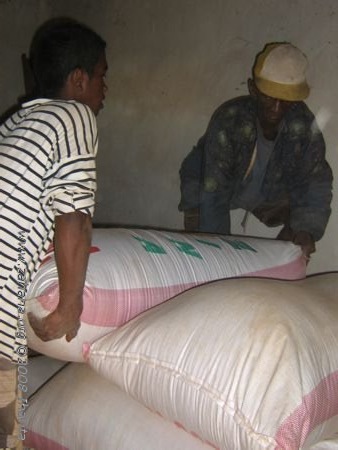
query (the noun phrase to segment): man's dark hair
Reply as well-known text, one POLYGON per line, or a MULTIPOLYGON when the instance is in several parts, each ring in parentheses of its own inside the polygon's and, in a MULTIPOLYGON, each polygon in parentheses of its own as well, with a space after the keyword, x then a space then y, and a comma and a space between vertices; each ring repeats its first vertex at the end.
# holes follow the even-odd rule
POLYGON ((70 18, 59 18, 50 20, 41 26, 34 35, 31 45, 29 59, 31 68, 35 83, 34 96, 55 97, 63 87, 68 76, 74 69, 79 68, 85 70, 91 78, 94 69, 105 49, 106 43, 99 35, 88 27, 70 18))

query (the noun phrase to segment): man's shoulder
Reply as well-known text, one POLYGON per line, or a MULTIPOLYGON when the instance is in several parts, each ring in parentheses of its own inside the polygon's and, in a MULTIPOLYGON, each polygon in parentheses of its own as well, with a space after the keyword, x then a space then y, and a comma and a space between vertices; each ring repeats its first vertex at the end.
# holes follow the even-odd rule
POLYGON ((291 107, 287 116, 290 120, 298 119, 303 121, 306 122, 312 123, 312 122, 314 118, 314 114, 304 101, 300 101, 295 103, 293 107, 291 107))
POLYGON ((225 101, 220 105, 218 107, 215 111, 221 111, 226 110, 230 108, 237 108, 239 109, 250 106, 253 104, 253 100, 251 96, 249 95, 242 95, 244 96, 240 96, 229 99, 225 101))
POLYGON ((19 114, 24 117, 30 117, 31 119, 35 118, 43 121, 46 120, 52 125, 56 122, 73 122, 77 120, 84 121, 84 120, 95 121, 95 116, 90 107, 82 103, 72 100, 50 99, 36 99, 32 101, 24 103, 19 114))
POLYGON ((300 139, 311 139, 316 137, 321 139, 322 133, 319 127, 315 116, 306 103, 301 101, 294 104, 289 110, 285 116, 285 127, 283 127, 283 134, 285 138, 290 136, 293 140, 297 137, 300 139))
POLYGON ((23 108, 32 111, 41 112, 45 112, 49 113, 53 112, 63 114, 61 113, 65 112, 69 114, 74 114, 79 111, 88 113, 90 115, 95 115, 88 106, 82 103, 78 102, 74 100, 50 99, 35 99, 35 100, 22 104, 23 108))
POLYGON ((252 114, 254 111, 254 101, 250 95, 235 97, 226 101, 219 106, 214 112, 212 116, 213 118, 222 117, 227 117, 236 116, 244 114, 252 114))

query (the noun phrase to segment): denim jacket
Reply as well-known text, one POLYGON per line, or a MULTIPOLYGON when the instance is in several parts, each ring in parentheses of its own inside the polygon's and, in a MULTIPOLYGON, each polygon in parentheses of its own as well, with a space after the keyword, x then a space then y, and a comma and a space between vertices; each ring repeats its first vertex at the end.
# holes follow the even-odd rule
MULTIPOLYGON (((180 211, 199 208, 199 231, 230 234, 230 217, 229 213, 234 201, 245 185, 245 177, 252 159, 257 137, 257 118, 255 100, 250 96, 243 96, 225 102, 214 112, 205 133, 184 160, 180 168, 181 192, 180 211)), ((296 102, 286 113, 264 176, 261 190, 265 202, 274 204, 287 196, 290 206, 290 225, 293 231, 309 231, 317 241, 322 237, 331 214, 332 186, 333 177, 331 168, 325 158, 325 141, 312 113, 304 102, 296 102)), ((237 207, 245 207, 235 202, 237 207)))

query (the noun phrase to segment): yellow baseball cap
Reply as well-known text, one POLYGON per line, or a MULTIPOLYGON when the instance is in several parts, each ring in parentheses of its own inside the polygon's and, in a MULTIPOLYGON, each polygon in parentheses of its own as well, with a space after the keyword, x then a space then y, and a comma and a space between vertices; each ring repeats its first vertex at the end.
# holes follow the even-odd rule
POLYGON ((306 56, 296 47, 289 43, 268 43, 264 48, 256 57, 255 63, 253 69, 254 80, 257 87, 263 94, 278 99, 290 101, 300 101, 305 99, 309 96, 310 89, 306 79, 306 71, 308 67, 308 62, 306 56))

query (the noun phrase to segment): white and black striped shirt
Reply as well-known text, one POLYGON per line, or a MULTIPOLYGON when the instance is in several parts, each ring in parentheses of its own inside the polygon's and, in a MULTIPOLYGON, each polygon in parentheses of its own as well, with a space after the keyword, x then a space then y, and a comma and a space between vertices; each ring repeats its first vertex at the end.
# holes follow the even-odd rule
POLYGON ((73 101, 38 99, 23 105, 22 109, 10 117, 0 128, 0 356, 18 361, 18 346, 26 343, 20 333, 20 324, 23 317, 22 292, 27 286, 45 254, 53 238, 55 216, 77 211, 93 215, 96 189, 96 175, 95 158, 98 142, 96 118, 89 107, 73 101))

